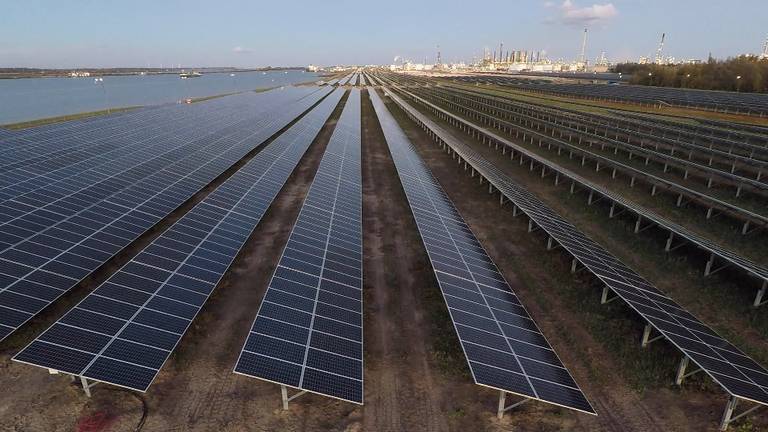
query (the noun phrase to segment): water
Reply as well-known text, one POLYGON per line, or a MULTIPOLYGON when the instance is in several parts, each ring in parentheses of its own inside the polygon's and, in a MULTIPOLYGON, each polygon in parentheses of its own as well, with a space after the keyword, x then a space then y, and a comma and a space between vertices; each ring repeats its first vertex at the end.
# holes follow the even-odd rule
POLYGON ((197 78, 181 79, 175 74, 135 76, 104 76, 103 82, 95 82, 93 77, 73 78, 48 78, 0 79, 0 125, 77 113, 102 110, 108 108, 158 104, 179 101, 190 97, 194 98, 317 80, 317 74, 299 71, 273 71, 269 72, 249 72, 235 73, 234 77, 227 73, 209 73, 197 78))

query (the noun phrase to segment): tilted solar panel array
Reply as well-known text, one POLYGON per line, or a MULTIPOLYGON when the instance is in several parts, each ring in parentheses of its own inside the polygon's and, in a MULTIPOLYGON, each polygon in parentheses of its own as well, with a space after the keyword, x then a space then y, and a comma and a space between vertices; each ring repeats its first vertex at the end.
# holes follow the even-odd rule
POLYGON ((360 91, 353 88, 334 131, 279 263, 271 281, 235 368, 235 372, 296 388, 362 404, 363 399, 362 241, 361 120, 360 91))
POLYGON ((286 125, 331 90, 325 89, 292 103, 293 97, 276 109, 263 111, 234 124, 215 136, 205 136, 190 146, 175 147, 172 151, 155 156, 158 152, 149 141, 142 153, 147 156, 142 160, 130 159, 131 167, 126 169, 127 159, 121 159, 0 204, 0 340, 11 333, 141 235, 244 156, 286 125))
POLYGON ((94 291, 17 355, 14 360, 140 391, 147 389, 290 175, 340 100, 344 90, 337 90, 282 134, 94 291))
POLYGON ((392 95, 393 100, 422 121, 430 123, 430 128, 487 179, 516 206, 575 258, 658 331, 728 392, 737 397, 762 404, 768 404, 768 371, 718 334, 598 244, 585 235, 574 226, 476 152, 462 143, 450 138, 449 133, 410 106, 397 95, 392 95))
POLYGON ((363 86, 367 86, 366 79, 365 80, 365 75, 364 73, 360 73, 360 85, 363 86))
MULTIPOLYGON (((745 270, 754 276, 763 280, 768 280, 768 268, 758 264, 723 247, 714 242, 652 212, 626 199, 619 194, 614 193, 547 159, 523 147, 492 133, 487 133, 509 148, 573 180, 583 186, 604 196, 665 229, 691 242, 726 261, 745 270)), ((420 97, 399 87, 395 87, 403 94, 426 105, 450 114, 420 97)))
POLYGON ((595 414, 594 410, 520 301, 422 160, 376 93, 370 91, 371 98, 422 239, 476 384, 588 413, 595 414))
POLYGON ((3 148, 6 144, 3 140, 7 138, 11 137, 15 135, 15 132, 9 129, 4 128, 0 126, 0 148, 3 148))
POLYGON ((111 167, 116 170, 124 169, 167 153, 171 155, 184 155, 184 151, 170 152, 182 147, 190 151, 208 139, 225 137, 237 128, 238 123, 249 123, 260 113, 296 100, 308 94, 312 90, 290 88, 283 91, 275 91, 258 94, 247 94, 218 99, 199 104, 167 106, 138 112, 130 118, 122 117, 119 123, 113 118, 96 123, 105 127, 62 127, 51 134, 47 133, 28 135, 33 144, 0 151, 0 200, 7 200, 51 186, 55 183, 60 187, 77 188, 78 184, 61 183, 73 177, 84 176, 79 185, 87 185, 92 182, 108 177, 113 171, 102 171, 96 172, 97 168, 119 163, 111 167))

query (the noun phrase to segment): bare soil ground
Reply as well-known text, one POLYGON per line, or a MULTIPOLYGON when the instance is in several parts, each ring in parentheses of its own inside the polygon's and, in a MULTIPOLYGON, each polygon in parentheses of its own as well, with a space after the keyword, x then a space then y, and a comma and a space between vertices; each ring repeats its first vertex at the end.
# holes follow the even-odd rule
MULTIPOLYGON (((40 369, 10 362, 10 356, 67 309, 65 302, 0 351, 0 431, 133 431, 144 418, 143 431, 463 431, 714 431, 726 398, 715 389, 697 380, 679 390, 671 386, 676 356, 666 363, 657 361, 675 352, 658 343, 645 350, 639 349, 640 324, 613 302, 610 307, 599 306, 599 292, 583 275, 575 280, 568 272, 566 261, 555 252, 546 252, 543 240, 527 233, 525 221, 512 219, 510 210, 499 208, 498 197, 487 194, 395 108, 394 113, 439 180, 516 291, 600 414, 594 417, 540 403, 529 403, 496 420, 497 392, 473 385, 457 342, 385 142, 369 100, 363 96, 363 154, 365 406, 358 406, 308 393, 291 402, 289 411, 281 411, 279 386, 232 373, 232 369, 315 172, 340 110, 335 112, 261 222, 233 266, 148 392, 142 395, 99 385, 90 399, 64 376, 49 376, 40 369), (666 385, 656 384, 638 390, 632 370, 648 368, 649 362, 662 364, 666 385)), ((97 278, 71 298, 70 303, 99 283, 97 278)), ((560 199, 529 179, 532 190, 560 199)), ((744 328, 738 319, 733 328, 744 328)))

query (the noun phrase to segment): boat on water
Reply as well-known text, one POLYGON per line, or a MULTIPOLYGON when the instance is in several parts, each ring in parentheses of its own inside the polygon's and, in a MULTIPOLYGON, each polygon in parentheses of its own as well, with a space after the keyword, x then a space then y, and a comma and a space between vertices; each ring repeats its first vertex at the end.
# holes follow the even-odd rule
POLYGON ((193 72, 183 72, 179 74, 180 78, 183 79, 194 78, 202 76, 203 75, 199 72, 193 72))

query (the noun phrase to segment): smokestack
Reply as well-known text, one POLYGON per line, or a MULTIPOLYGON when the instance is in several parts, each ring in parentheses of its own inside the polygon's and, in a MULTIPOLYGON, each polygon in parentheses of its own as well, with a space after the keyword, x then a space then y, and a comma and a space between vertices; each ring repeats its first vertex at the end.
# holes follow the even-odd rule
POLYGON ((587 28, 584 29, 581 51, 579 60, 580 62, 585 64, 586 66, 586 53, 587 33, 587 28))

